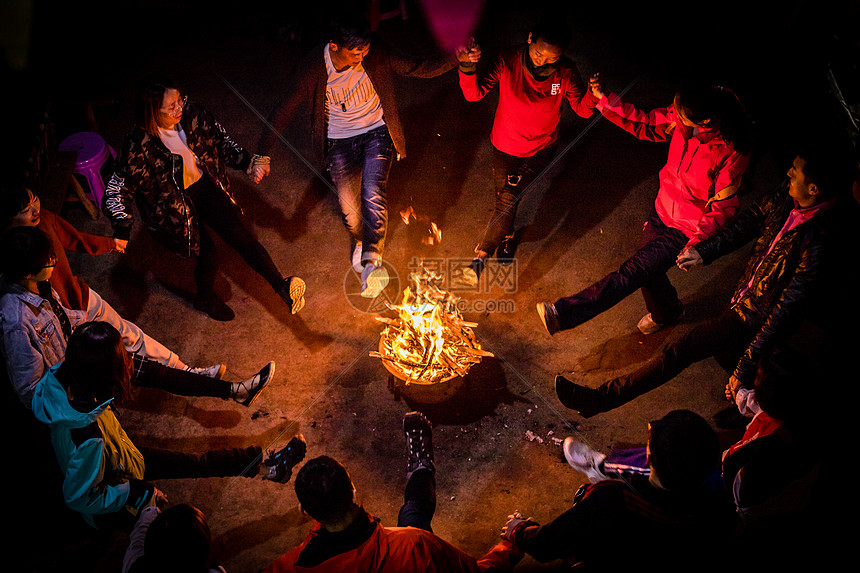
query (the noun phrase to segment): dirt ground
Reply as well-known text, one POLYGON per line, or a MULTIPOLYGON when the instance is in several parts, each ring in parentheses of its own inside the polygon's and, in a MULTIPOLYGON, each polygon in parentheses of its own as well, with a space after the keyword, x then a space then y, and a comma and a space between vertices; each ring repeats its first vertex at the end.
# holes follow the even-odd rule
MULTIPOLYGON (((233 322, 218 323, 191 308, 192 264, 171 255, 137 224, 127 253, 94 257, 70 255, 74 269, 124 316, 195 365, 226 362, 230 380, 246 378, 271 359, 277 362, 276 378, 251 409, 212 398, 188 399, 149 389, 121 409, 122 422, 136 443, 190 451, 254 444, 272 448, 300 432, 307 440, 309 457, 325 454, 340 460, 351 473, 364 506, 386 524, 395 524, 405 481, 405 447, 401 429, 402 414, 418 408, 433 421, 438 490, 434 532, 477 557, 494 544, 507 515, 517 509, 544 523, 568 508, 585 477, 565 464, 559 441, 572 434, 601 450, 645 443, 647 423, 678 407, 694 410, 708 419, 727 406, 722 395, 728 372, 714 359, 698 363, 664 386, 611 412, 587 420, 564 408, 553 393, 554 375, 567 372, 593 386, 654 356, 666 342, 719 313, 729 299, 749 250, 743 249, 695 272, 669 271, 687 310, 683 323, 648 337, 635 327, 646 310, 638 293, 586 324, 550 338, 535 313, 535 304, 576 292, 618 267, 638 246, 641 227, 657 192, 657 173, 666 160, 667 145, 639 141, 602 119, 582 119, 566 109, 561 129, 559 161, 522 201, 517 218, 519 244, 515 265, 506 271, 492 264, 486 273, 497 280, 461 295, 482 346, 494 354, 472 369, 457 393, 440 404, 421 403, 392 387, 380 360, 369 356, 382 329, 366 300, 356 296, 357 283, 349 263, 349 238, 341 223, 336 199, 324 182, 286 144, 274 151, 272 175, 256 186, 238 172, 229 173, 245 217, 285 274, 300 275, 307 283, 307 307, 291 316, 273 291, 224 243, 217 290, 237 313, 233 322)), ((116 149, 132 125, 134 82, 145 72, 159 70, 179 79, 189 97, 208 106, 235 140, 252 150, 265 127, 262 119, 287 89, 291 72, 305 52, 321 41, 328 5, 292 11, 272 2, 253 2, 228 9, 171 1, 135 3, 126 10, 104 2, 85 14, 80 8, 38 6, 33 37, 32 90, 66 103, 88 97, 111 103, 96 108, 100 132, 116 149)), ((800 33, 831 24, 805 3, 768 16, 750 10, 749 3, 727 3, 744 18, 721 14, 703 31, 677 23, 703 17, 695 12, 660 14, 642 7, 622 23, 610 21, 609 8, 570 9, 573 42, 568 52, 586 77, 598 71, 608 86, 645 110, 670 103, 679 77, 692 69, 736 90, 757 121, 758 147, 744 203, 778 182, 790 164, 791 129, 785 123, 786 112, 827 100, 814 55, 800 33)), ((489 138, 496 98, 466 103, 453 71, 433 79, 402 78, 397 84, 409 155, 392 167, 389 186, 389 225, 385 259, 397 273, 386 296, 396 300, 416 262, 468 260, 493 207, 489 138), (428 221, 442 229, 442 242, 424 245, 428 221), (406 225, 397 214, 411 206, 421 219, 406 225)), ((118 571, 128 537, 94 532, 61 505, 59 474, 44 430, 13 404, 6 419, 14 423, 13 474, 29 476, 6 494, 26 502, 7 541, 17 571, 118 571)), ((292 486, 237 477, 158 481, 171 502, 199 506, 209 518, 217 558, 230 572, 258 571, 304 538, 312 523, 299 510, 292 486)), ((487 57, 498 47, 523 42, 537 15, 538 2, 487 2, 472 28, 487 57)), ((379 35, 407 52, 427 54, 437 47, 425 11, 408 1, 408 18, 382 21, 379 35)), ((84 230, 110 235, 107 219, 90 220, 82 209, 70 203, 62 214, 84 230)), ((307 128, 298 120, 285 137, 299 154, 308 153, 307 128)), ((80 130, 82 118, 69 103, 60 129, 80 130)), ((560 563, 541 565, 526 557, 519 571, 558 570, 560 563)), ((739 432, 718 430, 722 443, 733 444, 739 432)))

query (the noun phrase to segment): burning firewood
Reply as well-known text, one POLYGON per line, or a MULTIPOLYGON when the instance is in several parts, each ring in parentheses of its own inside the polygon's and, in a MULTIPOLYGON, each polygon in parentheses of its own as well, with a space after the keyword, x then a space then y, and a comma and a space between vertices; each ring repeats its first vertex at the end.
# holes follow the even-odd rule
POLYGON ((387 305, 391 310, 397 313, 397 318, 377 317, 378 321, 386 325, 380 336, 379 352, 370 352, 370 356, 380 358, 392 372, 396 372, 407 383, 431 384, 457 376, 465 376, 473 365, 479 363, 483 357, 493 357, 492 353, 482 349, 471 330, 478 324, 465 321, 459 311, 457 303, 459 299, 439 286, 443 276, 431 272, 422 267, 419 272, 410 273, 410 285, 404 291, 401 305, 387 305))

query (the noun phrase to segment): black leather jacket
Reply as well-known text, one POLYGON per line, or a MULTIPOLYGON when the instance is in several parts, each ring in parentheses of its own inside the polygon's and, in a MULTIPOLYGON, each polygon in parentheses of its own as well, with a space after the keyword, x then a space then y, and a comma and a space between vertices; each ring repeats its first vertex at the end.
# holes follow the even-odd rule
POLYGON ((745 385, 751 385, 758 361, 776 345, 790 337, 803 320, 824 274, 826 230, 830 216, 829 211, 823 211, 784 234, 767 254, 768 248, 783 226, 794 206, 794 200, 788 195, 788 182, 785 181, 749 208, 740 213, 716 234, 695 246, 705 265, 757 238, 749 260, 736 288, 731 308, 748 326, 757 331, 734 371, 734 375, 745 385))
MULTIPOLYGON (((181 156, 172 154, 160 139, 149 135, 137 126, 124 140, 115 170, 107 185, 101 208, 111 221, 116 238, 128 240, 134 220, 131 202, 133 198, 144 221, 160 241, 180 255, 191 256, 199 254, 199 231, 195 209, 183 187, 183 164, 181 156)), ((230 183, 226 171, 227 166, 246 171, 252 159, 252 155, 232 140, 210 112, 200 105, 190 102, 185 106, 180 124, 185 132, 188 146, 197 157, 201 171, 223 191, 235 206, 235 201, 229 190, 230 183)))

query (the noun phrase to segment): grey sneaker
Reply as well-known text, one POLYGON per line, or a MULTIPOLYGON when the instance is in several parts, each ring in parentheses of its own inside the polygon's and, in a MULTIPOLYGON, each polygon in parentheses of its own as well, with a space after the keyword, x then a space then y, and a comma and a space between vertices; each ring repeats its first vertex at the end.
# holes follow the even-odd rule
POLYGON ((408 458, 407 471, 407 478, 420 469, 428 469, 435 475, 435 467, 433 449, 431 424, 422 413, 416 411, 405 414, 403 422, 403 428, 406 440, 408 458))
POLYGON ((222 379, 226 373, 227 368, 225 364, 216 364, 210 366, 193 368, 189 366, 185 366, 185 370, 192 373, 218 380, 222 379))
POLYGON ((268 452, 263 464, 268 467, 268 471, 263 477, 264 480, 268 480, 275 481, 279 483, 287 483, 291 476, 293 468, 304 459, 308 447, 302 434, 296 434, 288 443, 284 448, 275 452, 268 452))
POLYGON ((476 257, 472 261, 469 266, 463 269, 463 280, 467 286, 475 286, 479 283, 480 276, 486 265, 486 261, 480 257, 476 257))
POLYGON ((596 451, 585 444, 576 440, 572 437, 567 437, 563 444, 563 449, 565 458, 571 467, 586 475, 591 483, 595 483, 610 479, 602 470, 603 465, 606 455, 596 451))
POLYGON ((357 241, 354 248, 351 259, 352 269, 359 273, 362 273, 363 267, 361 261, 363 249, 362 243, 361 241, 357 241))
POLYGON ((291 314, 295 314, 301 310, 305 305, 305 300, 304 296, 306 288, 306 283, 300 278, 295 276, 291 276, 283 280, 285 281, 276 289, 277 293, 287 304, 291 314))
POLYGON ((387 269, 380 262, 379 266, 373 262, 369 262, 364 265, 361 275, 361 291, 360 295, 365 298, 375 298, 388 286, 390 278, 387 269))

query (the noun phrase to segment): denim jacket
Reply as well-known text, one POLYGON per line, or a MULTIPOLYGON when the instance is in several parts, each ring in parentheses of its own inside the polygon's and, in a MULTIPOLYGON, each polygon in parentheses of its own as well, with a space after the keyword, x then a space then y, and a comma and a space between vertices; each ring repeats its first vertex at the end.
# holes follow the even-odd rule
MULTIPOLYGON (((52 310, 49 301, 17 284, 0 281, 0 344, 6 363, 9 378, 16 394, 26 406, 30 407, 34 390, 39 381, 48 369, 64 360, 67 344, 59 320, 52 310)), ((86 321, 86 312, 65 309, 73 328, 86 321)))

